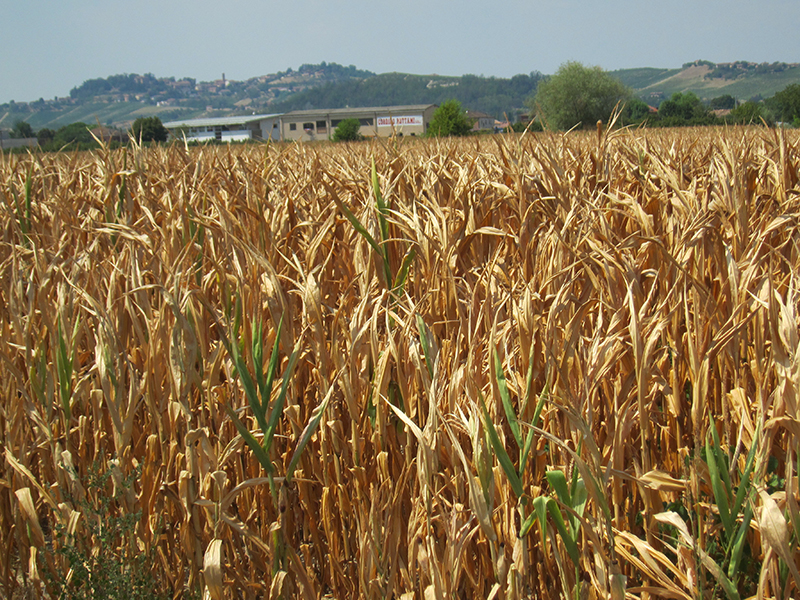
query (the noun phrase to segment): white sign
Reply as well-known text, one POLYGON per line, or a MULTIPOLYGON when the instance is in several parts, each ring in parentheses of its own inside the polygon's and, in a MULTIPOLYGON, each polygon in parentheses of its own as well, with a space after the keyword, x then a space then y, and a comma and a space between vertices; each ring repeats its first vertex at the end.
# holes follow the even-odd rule
POLYGON ((423 116, 401 116, 389 117, 377 117, 377 127, 389 127, 393 126, 396 127, 410 125, 414 125, 423 126, 423 116))

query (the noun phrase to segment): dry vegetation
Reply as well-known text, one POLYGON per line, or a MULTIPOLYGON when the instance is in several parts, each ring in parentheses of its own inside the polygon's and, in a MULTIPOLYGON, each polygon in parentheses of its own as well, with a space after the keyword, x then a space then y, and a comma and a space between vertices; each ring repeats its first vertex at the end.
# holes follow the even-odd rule
POLYGON ((0 158, 0 274, 0 594, 13 598, 57 593, 58 584, 93 586, 101 570, 150 569, 160 588, 214 598, 598 598, 795 597, 800 593, 797 461, 800 448, 798 306, 800 294, 800 142, 794 131, 704 130, 472 138, 459 141, 400 140, 357 144, 187 149, 180 146, 0 158))

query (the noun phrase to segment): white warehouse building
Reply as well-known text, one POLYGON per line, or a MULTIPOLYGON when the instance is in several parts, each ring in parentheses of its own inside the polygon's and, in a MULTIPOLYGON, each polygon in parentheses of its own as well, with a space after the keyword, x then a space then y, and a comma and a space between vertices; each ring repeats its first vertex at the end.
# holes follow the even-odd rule
POLYGON ((280 140, 280 114, 273 114, 269 115, 249 115, 214 118, 204 118, 165 122, 164 127, 168 129, 172 138, 181 139, 185 136, 187 141, 210 141, 214 140, 230 142, 252 140, 266 140, 270 139, 276 141, 280 140))

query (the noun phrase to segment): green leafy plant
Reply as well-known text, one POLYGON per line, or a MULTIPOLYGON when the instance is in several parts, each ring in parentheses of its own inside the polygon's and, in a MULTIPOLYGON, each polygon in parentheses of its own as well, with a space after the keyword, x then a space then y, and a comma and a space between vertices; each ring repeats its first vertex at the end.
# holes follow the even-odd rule
POLYGON ((150 570, 154 557, 151 551, 143 552, 131 542, 142 513, 126 513, 115 509, 123 495, 130 492, 141 471, 141 467, 133 470, 127 476, 117 478, 113 494, 107 492, 115 466, 101 472, 98 463, 94 463, 86 482, 87 498, 79 502, 82 513, 81 526, 72 534, 60 522, 53 529, 54 541, 51 552, 63 561, 65 572, 43 568, 41 572, 52 596, 61 600, 152 600, 170 597, 162 589, 150 570), (92 547, 102 547, 103 552, 93 552, 92 547))
POLYGON ((349 118, 341 121, 335 129, 332 137, 333 141, 338 142, 359 141, 363 139, 363 137, 360 133, 360 129, 361 125, 359 119, 355 118, 349 118))

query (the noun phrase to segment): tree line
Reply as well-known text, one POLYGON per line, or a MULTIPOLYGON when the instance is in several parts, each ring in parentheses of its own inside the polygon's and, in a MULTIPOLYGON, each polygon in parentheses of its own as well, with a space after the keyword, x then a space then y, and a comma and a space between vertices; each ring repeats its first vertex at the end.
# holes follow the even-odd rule
POLYGON ((35 132, 30 124, 20 120, 16 122, 10 132, 10 138, 15 139, 29 139, 36 138, 39 148, 45 151, 51 151, 85 149, 93 148, 99 146, 96 135, 105 142, 109 143, 113 146, 122 144, 129 136, 138 141, 147 142, 166 142, 169 133, 159 118, 155 117, 140 117, 133 122, 130 129, 126 131, 117 131, 94 127, 82 122, 76 122, 57 129, 43 128, 35 132), (109 139, 109 133, 114 133, 116 139, 109 139))
POLYGON ((527 102, 532 114, 544 128, 559 130, 594 127, 597 121, 607 121, 615 107, 621 108, 619 119, 622 124, 631 125, 645 124, 649 127, 665 127, 752 123, 772 125, 779 123, 800 128, 800 84, 792 84, 770 98, 758 102, 753 99, 740 104, 730 95, 719 96, 705 104, 694 92, 676 93, 653 108, 636 96, 633 91, 599 67, 588 67, 576 62, 569 62, 561 66, 556 74, 540 82, 536 94, 527 102), (730 109, 730 113, 720 116, 713 111, 719 109, 730 109))

